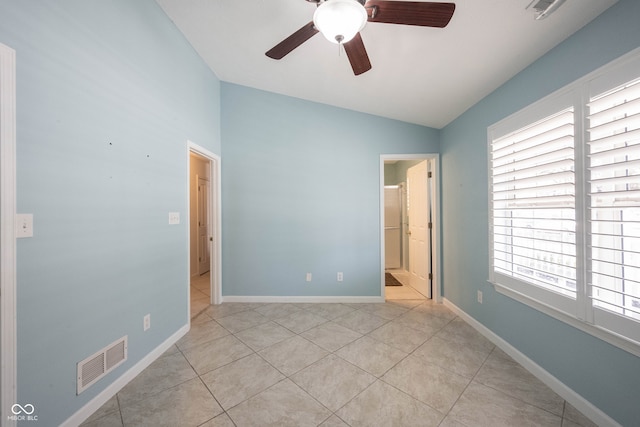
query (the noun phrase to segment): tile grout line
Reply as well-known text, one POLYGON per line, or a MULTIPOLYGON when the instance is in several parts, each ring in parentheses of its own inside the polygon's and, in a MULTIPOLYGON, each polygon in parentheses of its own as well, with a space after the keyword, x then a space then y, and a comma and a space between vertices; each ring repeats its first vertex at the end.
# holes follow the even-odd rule
MULTIPOLYGON (((478 369, 459 395, 458 396, 445 416, 443 420, 447 418, 462 396, 473 382, 474 382, 475 378, 481 370, 486 363, 490 356, 495 350, 496 346, 494 345, 493 349, 487 355, 478 369)), ((466 426, 467 425, 458 420, 454 420, 461 424, 466 426)), ((472 425, 467 427, 473 427, 472 425)))
MULTIPOLYGON (((233 406, 235 407, 239 405, 253 397, 271 388, 285 380, 285 379, 290 381, 294 384, 308 396, 330 412, 331 414, 325 419, 319 424, 321 424, 325 422, 334 415, 346 424, 349 424, 337 415, 338 411, 347 405, 372 386, 378 381, 380 381, 386 384, 395 388, 400 392, 414 399, 416 398, 409 395, 405 392, 396 388, 396 387, 389 384, 382 380, 382 376, 383 376, 392 369, 398 364, 407 358, 413 351, 409 353, 405 356, 399 361, 379 376, 377 376, 367 371, 345 359, 336 354, 337 351, 346 346, 350 344, 348 343, 343 346, 333 351, 322 348, 326 351, 330 351, 327 355, 308 366, 301 369, 295 372, 290 375, 288 375, 281 371, 258 353, 259 352, 248 346, 247 347, 251 349, 253 353, 251 354, 255 354, 271 366, 277 371, 282 374, 285 378, 270 386, 258 393, 249 397, 241 402, 240 402, 233 406), (305 390, 298 385, 291 377, 301 371, 319 362, 324 359, 330 355, 334 355, 354 367, 373 376, 375 380, 361 391, 346 402, 337 410, 335 412, 328 408, 305 390)), ((360 334, 362 336, 351 342, 354 342, 366 336, 378 342, 386 345, 390 345, 388 344, 369 336, 369 334, 375 330, 380 328, 386 325, 401 316, 397 316, 396 318, 392 319, 380 318, 386 321, 384 323, 365 334, 360 334)), ((271 319, 270 317, 269 322, 273 322, 293 333, 294 335, 299 337, 308 341, 305 337, 301 336, 301 334, 320 325, 317 325, 303 331, 299 332, 293 331, 285 326, 280 324, 276 320, 278 319, 271 319)), ((235 332, 235 333, 227 330, 228 332, 241 342, 246 345, 236 334, 254 327, 258 326, 260 325, 253 325, 249 327, 235 332)), ((333 319, 327 319, 327 317, 324 317, 328 321, 323 323, 334 322, 334 320, 347 315, 351 313, 347 313, 342 316, 339 316, 333 319)), ((377 317, 374 313, 370 313, 363 308, 358 308, 353 311, 362 311, 368 314, 373 315, 377 317)), ((224 412, 231 420, 233 423, 233 420, 224 408, 220 405, 224 412)), ((312 312, 305 308, 300 309, 312 314, 319 315, 316 313, 312 312)), ((221 368, 235 362, 235 361, 219 367, 215 369, 221 368)), ((405 314, 413 310, 416 307, 411 307, 413 308, 408 309, 405 314)), ((442 330, 450 321, 441 327, 438 331, 442 330)), ((250 356, 248 355, 236 360, 240 360, 250 356)), ((206 384, 205 385, 210 393, 213 394, 206 384)), ((280 341, 271 345, 275 345, 283 341, 280 341)), ((248 311, 252 310, 255 311, 255 309, 244 310, 248 311)), ((212 319, 213 321, 217 323, 216 319, 212 319)), ((317 345, 313 341, 312 344, 317 345)), ((428 339, 424 341, 428 341, 431 337, 428 339)), ((322 317, 324 316, 320 315, 318 316, 322 317)), ((353 332, 361 333, 357 331, 353 332)), ((389 346, 393 348, 397 347, 389 346)), ((216 399, 216 402, 220 403, 216 399)), ((224 326, 220 325, 221 326, 224 328, 224 326)), ((265 347, 267 348, 271 346, 265 347)), ((397 349, 401 351, 403 350, 397 349)), ((197 375, 200 376, 200 374, 197 375)))
MULTIPOLYGON (((322 317, 328 321, 321 324, 313 326, 300 332, 293 331, 285 326, 280 324, 276 320, 278 319, 270 319, 269 321, 273 322, 293 333, 294 335, 312 343, 325 351, 329 352, 327 355, 307 366, 298 370, 290 375, 288 375, 281 371, 258 353, 258 352, 253 349, 254 353, 284 376, 285 378, 272 385, 268 387, 264 390, 254 395, 249 397, 243 401, 234 406, 234 407, 239 405, 253 397, 271 388, 285 380, 288 380, 301 390, 308 396, 324 408, 329 411, 330 415, 319 424, 320 425, 326 421, 333 416, 335 416, 346 424, 349 424, 337 415, 337 412, 358 396, 363 392, 369 388, 378 381, 382 381, 380 378, 351 363, 350 361, 344 359, 336 354, 337 351, 349 344, 349 343, 346 344, 333 351, 324 348, 310 341, 301 335, 304 333, 314 328, 330 322, 335 322, 333 321, 343 316, 339 316, 333 319, 329 319, 326 317, 324 317, 320 314, 315 313, 311 311, 306 308, 302 308, 301 311, 304 311, 322 317), (361 391, 346 402, 339 408, 335 411, 332 410, 325 405, 316 398, 310 394, 293 380, 291 377, 317 363, 332 355, 335 356, 359 370, 373 376, 375 380, 361 391)), ((368 335, 366 334, 361 334, 362 336, 351 342, 354 342, 368 335)), ((382 327, 391 321, 389 320, 383 319, 387 321, 379 327, 382 327)), ((275 345, 283 341, 276 342, 271 345, 275 345)), ((356 309, 352 312, 358 311, 364 309, 356 309)), ((235 337, 238 339, 242 342, 241 338, 235 337)), ((345 316, 351 313, 345 313, 344 316, 345 316)), ((242 332, 241 330, 236 333, 242 332)), ((231 418, 227 413, 227 417, 228 415, 231 420, 231 418)), ((284 339, 290 339, 292 337, 284 339)), ((269 348, 269 346, 264 348, 269 348)), ((353 332, 360 333, 355 331, 353 332)), ((236 335, 232 333, 234 336, 236 335)))
MULTIPOLYGON (((410 356, 414 355, 419 348, 434 338, 456 319, 459 316, 455 316, 438 329, 424 341, 409 352, 397 362, 378 376, 369 372, 336 354, 339 350, 356 341, 366 337, 400 351, 405 351, 374 337, 369 334, 383 327, 405 315, 413 311, 424 303, 420 303, 412 307, 407 307, 399 304, 396 306, 408 309, 403 313, 390 319, 379 316, 363 307, 358 309, 352 305, 345 305, 355 310, 333 318, 329 318, 310 310, 310 307, 302 307, 298 306, 300 312, 306 312, 323 318, 328 321, 315 325, 300 332, 296 332, 277 322, 277 318, 266 316, 267 320, 266 322, 253 325, 236 332, 232 332, 218 322, 219 319, 237 314, 253 311, 264 316, 265 315, 255 310, 265 304, 258 305, 227 314, 216 319, 205 312, 214 306, 210 305, 193 316, 190 320, 195 320, 204 315, 209 319, 204 321, 203 323, 213 322, 219 326, 244 345, 251 350, 251 353, 211 370, 201 374, 197 372, 195 368, 185 354, 188 349, 183 350, 175 344, 177 350, 187 362, 205 388, 214 400, 222 409, 221 413, 204 422, 203 424, 207 423, 220 415, 225 414, 234 425, 236 425, 235 421, 231 418, 227 411, 220 403, 202 377, 204 375, 240 360, 244 359, 252 355, 256 355, 282 375, 285 377, 274 384, 234 405, 231 409, 241 404, 285 380, 289 380, 301 390, 324 408, 330 412, 330 415, 319 424, 326 422, 334 415, 339 419, 346 424, 349 424, 337 415, 337 412, 343 408, 379 381, 424 404, 442 414, 440 411, 423 402, 410 394, 383 380, 382 377, 396 367, 410 356), (330 356, 334 355, 354 367, 372 376, 376 379, 335 411, 328 408, 294 381, 291 377, 330 356), (268 348, 281 342, 294 337, 299 337, 314 344, 328 353, 327 355, 305 367, 298 370, 290 375, 285 374, 267 360, 254 349, 248 345, 236 335, 243 331, 271 322, 285 329, 293 334, 292 336, 271 344, 264 348, 268 348), (334 350, 329 350, 317 344, 301 335, 310 330, 330 322, 334 323, 359 334, 359 337, 340 347, 334 350), (334 321, 357 311, 377 317, 385 321, 385 322, 364 334, 334 321)), ((506 396, 511 397, 502 391, 475 380, 491 356, 495 352, 497 347, 494 345, 492 349, 487 355, 478 369, 459 395, 457 397, 438 425, 442 424, 448 416, 472 383, 479 384, 490 388, 506 396)), ((560 418, 561 424, 563 424, 565 419, 569 421, 576 422, 565 417, 566 411, 566 402, 563 398, 562 413, 560 416, 521 399, 514 397, 513 398, 523 403, 546 412, 560 418)), ((123 413, 119 393, 116 393, 116 400, 121 421, 123 426, 125 425, 123 413)), ((166 388, 168 390, 186 382, 192 380, 190 379, 166 388)), ((456 373, 446 368, 440 367, 450 372, 456 373)), ((291 313, 282 317, 283 318, 296 313, 291 313)), ((217 338, 205 342, 213 341, 217 338)), ((205 343, 194 345, 195 346, 200 345, 205 343)), ((412 329, 409 325, 407 328, 412 329)), ((419 332, 421 330, 414 329, 419 332)), ((146 399, 152 396, 147 396, 146 399)))
MULTIPOLYGON (((474 376, 471 382, 477 382, 475 383, 491 389, 509 398, 520 401, 520 402, 546 412, 556 417, 559 417, 563 422, 564 418, 564 409, 567 402, 563 399, 562 411, 562 415, 559 415, 539 406, 535 405, 534 403, 528 402, 516 396, 512 396, 499 389, 492 386, 476 380, 476 377, 482 368, 485 364, 489 357, 488 356, 478 371, 474 376)), ((492 354, 496 347, 495 347, 490 354, 492 354)))

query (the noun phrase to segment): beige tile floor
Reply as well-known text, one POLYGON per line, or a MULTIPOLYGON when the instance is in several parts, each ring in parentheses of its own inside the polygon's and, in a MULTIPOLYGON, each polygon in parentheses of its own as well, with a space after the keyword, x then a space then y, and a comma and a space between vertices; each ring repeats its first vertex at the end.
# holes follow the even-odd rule
POLYGON ((191 314, 192 318, 207 308, 210 304, 211 293, 210 286, 210 273, 207 272, 203 275, 191 279, 190 292, 191 314))
POLYGON ((590 427, 594 425, 575 409, 445 307, 428 300, 399 299, 380 304, 280 304, 227 303, 208 307, 207 291, 196 280, 192 286, 192 298, 206 301, 202 308, 195 310, 190 332, 118 393, 84 423, 85 427, 108 426, 215 426, 415 426, 466 427, 485 426, 525 426, 590 427))
POLYGON ((388 270, 403 286, 385 286, 385 297, 387 300, 410 299, 425 299, 425 297, 410 286, 408 285, 409 281, 408 273, 403 270, 388 270))

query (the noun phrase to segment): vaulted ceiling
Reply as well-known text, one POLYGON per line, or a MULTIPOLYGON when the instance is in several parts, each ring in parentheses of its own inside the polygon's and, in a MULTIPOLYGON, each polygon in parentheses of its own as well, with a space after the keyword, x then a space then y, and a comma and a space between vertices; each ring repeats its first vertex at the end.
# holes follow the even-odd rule
POLYGON ((358 76, 354 75, 344 50, 317 34, 279 61, 264 56, 266 51, 312 20, 316 5, 304 0, 156 0, 217 76, 224 81, 353 110, 441 129, 470 107, 614 4, 617 0, 568 0, 546 19, 535 21, 533 9, 526 9, 531 0, 455 0, 456 10, 448 26, 443 29, 378 23, 367 23, 361 34, 372 65, 372 70, 358 76))

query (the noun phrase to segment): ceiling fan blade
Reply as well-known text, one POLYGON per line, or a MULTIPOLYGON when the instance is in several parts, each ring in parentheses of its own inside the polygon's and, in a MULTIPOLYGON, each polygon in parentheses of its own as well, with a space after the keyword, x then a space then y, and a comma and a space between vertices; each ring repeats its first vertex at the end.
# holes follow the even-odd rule
POLYGON ((293 50, 319 32, 315 27, 312 20, 311 21, 265 53, 269 57, 277 60, 281 59, 293 50))
POLYGON ((357 33, 355 37, 348 42, 343 44, 346 53, 348 57, 355 75, 359 75, 371 69, 371 64, 360 33, 357 33))
POLYGON ((455 10, 455 3, 431 2, 399 1, 375 0, 370 0, 366 2, 365 7, 369 16, 368 21, 373 22, 434 27, 443 28, 449 23, 455 10))

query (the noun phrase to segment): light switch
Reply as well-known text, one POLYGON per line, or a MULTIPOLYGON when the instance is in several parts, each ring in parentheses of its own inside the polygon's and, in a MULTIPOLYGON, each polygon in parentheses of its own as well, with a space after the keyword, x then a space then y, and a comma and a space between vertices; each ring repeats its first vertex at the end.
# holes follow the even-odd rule
POLYGON ((180 222, 180 213, 178 212, 170 212, 169 215, 169 224, 172 225, 179 224, 180 222))
POLYGON ((33 237, 33 214, 16 214, 16 238, 24 238, 33 237))

